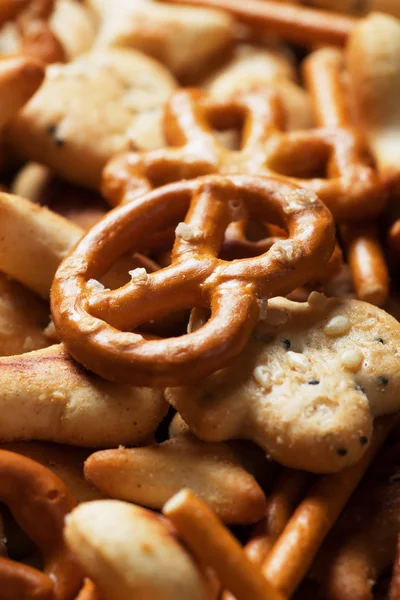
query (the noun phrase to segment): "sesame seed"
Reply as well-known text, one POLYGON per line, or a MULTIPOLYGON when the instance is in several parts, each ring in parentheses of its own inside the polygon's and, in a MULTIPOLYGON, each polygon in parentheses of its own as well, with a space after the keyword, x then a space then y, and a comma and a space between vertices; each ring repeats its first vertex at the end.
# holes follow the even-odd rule
POLYGON ((358 348, 354 348, 345 351, 341 356, 341 363, 347 370, 355 372, 361 368, 364 358, 363 354, 358 348))
POLYGON ((349 331, 350 327, 350 323, 349 318, 343 315, 339 315, 332 318, 325 326, 323 330, 326 335, 333 337, 339 336, 343 335, 349 331))
POLYGON ((256 382, 262 387, 268 390, 271 386, 271 382, 268 370, 265 366, 258 366, 253 372, 253 376, 256 382))
POLYGON ((308 368, 309 364, 308 360, 307 359, 304 355, 292 351, 288 351, 286 356, 290 366, 294 368, 299 370, 304 371, 308 368))
POLYGON ((287 350, 289 350, 291 346, 291 344, 290 340, 289 340, 285 338, 283 340, 282 338, 282 343, 283 347, 287 350))

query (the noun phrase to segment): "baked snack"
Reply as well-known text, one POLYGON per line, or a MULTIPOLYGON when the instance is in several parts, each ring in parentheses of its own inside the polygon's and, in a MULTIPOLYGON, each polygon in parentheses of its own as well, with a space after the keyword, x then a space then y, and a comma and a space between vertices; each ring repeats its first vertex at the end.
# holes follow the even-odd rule
POLYGON ((399 387, 398 352, 400 325, 394 318, 374 306, 355 300, 327 299, 313 292, 307 303, 295 303, 283 298, 274 299, 269 302, 266 319, 258 324, 247 346, 228 367, 196 382, 191 386, 166 389, 166 398, 180 413, 195 435, 201 439, 213 442, 238 438, 250 439, 265 449, 273 458, 290 467, 325 473, 340 470, 360 459, 370 443, 373 417, 398 410, 399 387))
POLYGON ((95 45, 95 49, 103 49, 112 47, 133 48, 145 53, 163 63, 176 75, 183 76, 211 60, 232 43, 234 34, 233 20, 223 12, 214 10, 179 6, 171 7, 154 0, 90 0, 86 0, 87 5, 91 8, 98 21, 99 30, 95 45))
POLYGON ((148 600, 175 600, 179 598, 189 598, 193 600, 208 600, 210 596, 210 588, 204 576, 192 557, 176 538, 174 530, 165 519, 149 511, 127 503, 115 500, 104 500, 82 504, 67 517, 65 532, 66 541, 82 567, 94 582, 104 600, 128 600, 141 595, 148 600))
POLYGON ((175 80, 162 65, 139 52, 125 49, 108 49, 89 53, 65 65, 58 64, 47 67, 45 82, 39 91, 7 129, 8 140, 17 151, 28 159, 45 164, 67 180, 88 187, 99 189, 102 169, 107 161, 114 153, 132 149, 154 149, 163 144, 160 128, 160 110, 164 102, 175 87, 175 80), (83 99, 76 103, 76 97, 83 99))

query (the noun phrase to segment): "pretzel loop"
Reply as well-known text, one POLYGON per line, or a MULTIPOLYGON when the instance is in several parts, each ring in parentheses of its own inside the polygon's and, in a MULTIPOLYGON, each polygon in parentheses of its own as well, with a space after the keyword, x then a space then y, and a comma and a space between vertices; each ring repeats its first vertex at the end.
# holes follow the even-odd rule
POLYGON ((38 463, 9 451, 0 450, 0 499, 8 504, 16 520, 36 544, 43 557, 45 564, 44 573, 5 558, 0 558, 0 595, 3 600, 28 600, 32 599, 49 600, 70 600, 78 590, 81 582, 81 574, 63 540, 64 517, 75 507, 76 502, 64 485, 53 473, 38 463))
POLYGON ((194 89, 181 90, 173 94, 165 109, 164 130, 170 147, 151 152, 125 154, 111 160, 103 174, 103 193, 113 205, 133 200, 151 188, 182 179, 189 179, 211 173, 229 174, 242 173, 275 177, 316 192, 331 211, 337 222, 358 221, 361 213, 364 219, 378 215, 385 205, 385 194, 377 174, 369 163, 368 154, 361 138, 352 127, 347 111, 343 86, 341 82, 342 52, 325 48, 314 53, 305 62, 306 83, 313 99, 315 116, 319 127, 310 130, 286 132, 283 108, 277 95, 266 89, 243 93, 224 101, 217 101, 203 91, 194 89), (220 143, 213 129, 242 128, 242 138, 239 150, 229 150, 220 143))
POLYGON ((334 230, 331 215, 314 194, 273 179, 244 176, 210 176, 160 188, 110 213, 83 238, 61 265, 55 277, 52 290, 52 308, 54 322, 70 353, 86 367, 108 379, 140 385, 165 386, 191 380, 222 367, 243 348, 260 313, 260 299, 287 293, 313 277, 329 259, 334 246, 334 230), (133 272, 132 281, 117 290, 104 290, 91 294, 91 279, 99 279, 120 255, 141 245, 144 239, 171 226, 182 213, 187 213, 186 224, 178 226, 171 266, 154 273, 133 272), (227 226, 234 220, 240 202, 252 218, 277 224, 288 232, 288 239, 281 240, 262 256, 229 262, 218 259, 227 226), (130 331, 140 324, 174 310, 195 306, 211 308, 211 319, 198 331, 176 338, 149 341, 130 331))

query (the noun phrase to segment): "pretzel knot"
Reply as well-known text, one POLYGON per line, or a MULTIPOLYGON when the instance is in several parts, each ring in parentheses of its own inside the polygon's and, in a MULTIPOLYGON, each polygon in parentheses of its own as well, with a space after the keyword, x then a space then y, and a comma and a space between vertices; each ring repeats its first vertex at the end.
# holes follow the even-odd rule
POLYGON ((44 573, 24 564, 15 562, 7 558, 0 558, 0 595, 3 600, 64 600, 69 600, 75 596, 81 584, 81 574, 63 540, 64 517, 75 507, 76 502, 60 479, 43 466, 30 459, 12 452, 0 450, 0 500, 8 504, 15 519, 37 546, 44 560, 44 573))
POLYGON ((314 193, 274 179, 245 176, 210 176, 163 187, 111 212, 87 233, 61 264, 54 279, 51 296, 54 323, 72 356, 86 367, 107 379, 145 386, 160 386, 181 384, 210 373, 222 367, 242 350, 265 306, 264 299, 285 294, 309 280, 327 263, 334 247, 334 228, 331 215, 314 193), (138 251, 154 233, 175 224, 187 214, 186 221, 177 226, 171 266, 150 274, 143 269, 132 271, 132 281, 117 290, 101 290, 98 280, 118 257, 129 251, 138 251), (288 238, 273 245, 269 251, 257 257, 226 262, 218 258, 226 227, 237 217, 242 205, 252 218, 278 225, 288 232, 288 238), (209 321, 197 331, 176 338, 148 340, 130 330, 148 321, 175 311, 193 307, 206 307, 212 309, 209 321))
POLYGON ((316 116, 321 127, 309 130, 286 132, 284 112, 277 94, 265 88, 239 94, 227 100, 216 100, 204 91, 196 89, 181 90, 173 94, 166 106, 164 118, 164 134, 171 147, 148 152, 123 154, 110 161, 104 172, 102 191, 112 205, 130 201, 151 188, 182 179, 188 179, 212 173, 227 174, 243 173, 276 177, 314 191, 331 211, 337 222, 358 221, 361 213, 366 218, 376 216, 382 210, 385 199, 378 176, 369 163, 367 151, 358 133, 352 128, 350 119, 346 112, 344 92, 340 82, 342 54, 332 49, 324 49, 313 54, 306 62, 305 75, 309 90, 313 98, 316 116), (214 129, 225 129, 242 127, 241 147, 238 151, 226 149, 217 139, 214 129))

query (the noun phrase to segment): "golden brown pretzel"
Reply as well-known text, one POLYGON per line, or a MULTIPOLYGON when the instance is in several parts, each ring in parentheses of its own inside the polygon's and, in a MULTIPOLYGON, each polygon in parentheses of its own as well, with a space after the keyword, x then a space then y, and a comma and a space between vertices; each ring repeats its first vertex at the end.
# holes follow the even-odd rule
POLYGON ((306 61, 304 72, 307 86, 311 94, 318 128, 304 131, 284 132, 284 111, 276 94, 266 89, 237 95, 229 100, 217 101, 203 91, 194 89, 175 92, 166 106, 164 120, 165 136, 171 147, 145 153, 130 153, 113 158, 106 167, 103 176, 103 193, 112 205, 130 201, 154 187, 182 179, 188 179, 211 173, 231 174, 238 173, 273 176, 313 190, 329 208, 337 221, 358 221, 361 213, 364 219, 375 216, 380 213, 385 203, 385 196, 377 175, 369 164, 364 145, 357 132, 351 128, 340 78, 342 67, 342 53, 334 49, 323 49, 312 54, 306 61), (212 127, 223 129, 241 126, 244 121, 241 147, 239 151, 228 150, 217 139, 212 127), (325 169, 327 177, 320 175, 325 169))
POLYGON ((8 504, 16 520, 36 544, 43 557, 45 566, 43 573, 20 563, 16 563, 6 558, 0 558, 0 600, 71 600, 81 584, 81 574, 63 540, 64 517, 75 507, 76 502, 60 479, 43 466, 25 457, 1 449, 0 454, 0 499, 8 504))
POLYGON ((218 0, 162 0, 168 3, 213 8, 223 10, 231 14, 238 20, 251 26, 266 28, 292 41, 302 42, 308 44, 320 43, 338 45, 343 45, 355 24, 357 19, 346 16, 289 4, 283 4, 279 1, 261 0, 218 0))
POLYGON ((334 229, 331 215, 313 193, 274 179, 240 176, 212 176, 165 186, 111 212, 86 234, 62 263, 54 278, 51 296, 53 319, 60 336, 73 356, 88 368, 108 379, 153 386, 174 385, 189 381, 220 368, 243 349, 255 324, 263 312, 264 299, 287 293, 313 277, 329 259, 334 247, 334 229), (133 271, 131 282, 115 291, 96 290, 96 279, 134 244, 140 247, 156 230, 161 231, 187 214, 186 222, 178 225, 171 266, 151 274, 142 269, 133 271), (255 258, 226 262, 218 258, 226 227, 234 218, 240 201, 252 217, 279 225, 288 231, 289 239, 278 242, 267 253, 255 258), (149 341, 131 331, 141 324, 165 314, 193 306, 211 307, 211 319, 197 331, 177 338, 149 341))

